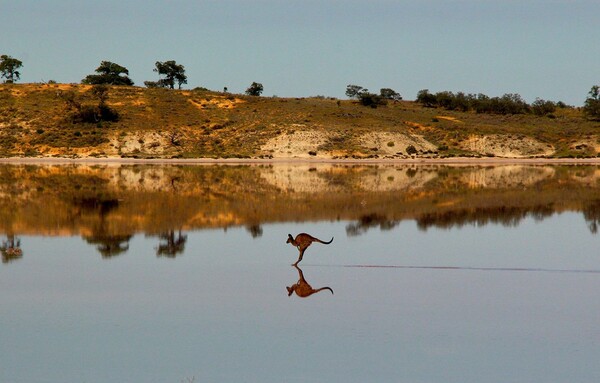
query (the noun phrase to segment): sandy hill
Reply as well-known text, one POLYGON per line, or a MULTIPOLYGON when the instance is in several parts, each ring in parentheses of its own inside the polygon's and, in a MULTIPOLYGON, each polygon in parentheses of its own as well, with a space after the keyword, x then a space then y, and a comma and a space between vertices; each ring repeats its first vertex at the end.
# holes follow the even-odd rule
POLYGON ((383 158, 497 157, 518 158, 541 157, 596 157, 600 152, 600 123, 587 121, 576 108, 559 109, 550 118, 524 114, 504 116, 451 111, 425 107, 410 101, 391 102, 378 108, 365 107, 354 101, 321 97, 303 98, 254 97, 201 90, 186 91, 113 86, 109 87, 102 105, 114 113, 113 121, 81 118, 82 111, 94 113, 102 102, 88 85, 64 84, 0 84, 0 157, 193 158, 383 158))

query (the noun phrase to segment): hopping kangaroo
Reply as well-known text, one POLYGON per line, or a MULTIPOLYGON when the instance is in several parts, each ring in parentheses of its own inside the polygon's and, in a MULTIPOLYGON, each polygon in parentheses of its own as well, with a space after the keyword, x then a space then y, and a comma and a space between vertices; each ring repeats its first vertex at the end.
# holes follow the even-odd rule
POLYGON ((297 261, 292 265, 296 266, 302 259, 305 251, 313 242, 318 242, 324 244, 329 244, 333 241, 333 237, 329 242, 325 242, 306 233, 299 233, 294 239, 290 233, 286 242, 286 243, 290 243, 294 246, 299 250, 299 257, 297 261))
POLYGON ((333 290, 329 287, 324 287, 317 289, 312 288, 309 283, 305 279, 302 270, 298 266, 294 266, 298 270, 299 278, 298 282, 291 286, 286 288, 288 292, 288 296, 290 296, 295 292, 298 297, 304 298, 308 297, 313 294, 317 293, 323 290, 328 290, 333 294, 333 290))

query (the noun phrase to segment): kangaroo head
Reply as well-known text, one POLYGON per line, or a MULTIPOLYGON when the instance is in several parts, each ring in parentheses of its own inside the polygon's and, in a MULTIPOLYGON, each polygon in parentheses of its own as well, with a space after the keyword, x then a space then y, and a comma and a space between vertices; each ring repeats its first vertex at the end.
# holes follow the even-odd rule
POLYGON ((288 237, 286 243, 290 243, 294 240, 291 234, 288 234, 288 237))

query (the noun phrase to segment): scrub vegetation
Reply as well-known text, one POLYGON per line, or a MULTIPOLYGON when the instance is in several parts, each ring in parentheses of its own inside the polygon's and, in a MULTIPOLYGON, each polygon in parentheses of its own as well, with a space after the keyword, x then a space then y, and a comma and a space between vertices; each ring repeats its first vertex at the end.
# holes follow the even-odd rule
MULTIPOLYGON (((532 106, 521 102, 515 95, 496 98, 468 97, 459 93, 445 92, 434 94, 420 92, 416 101, 406 101, 394 90, 385 87, 378 95, 359 88, 353 99, 343 100, 321 96, 298 98, 261 97, 210 91, 203 88, 180 90, 161 87, 146 88, 118 85, 62 84, 12 84, 0 84, 0 156, 182 158, 268 158, 279 157, 337 158, 484 157, 596 157, 600 151, 600 123, 594 113, 597 107, 597 93, 590 92, 590 101, 581 109, 538 99, 532 106), (504 113, 483 112, 480 105, 473 102, 483 98, 489 104, 514 104, 523 110, 504 113), (466 108, 456 104, 464 96, 471 101, 466 108), (434 96, 435 101, 427 102, 425 96, 434 96)), ((91 79, 106 75, 115 81, 127 74, 122 68, 103 62, 91 79)))

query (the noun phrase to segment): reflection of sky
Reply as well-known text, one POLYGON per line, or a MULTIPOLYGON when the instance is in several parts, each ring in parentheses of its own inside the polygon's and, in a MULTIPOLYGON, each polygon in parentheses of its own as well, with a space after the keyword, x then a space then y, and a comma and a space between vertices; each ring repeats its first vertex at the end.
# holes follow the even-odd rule
POLYGON ((198 381, 290 382, 297 381, 336 382, 392 381, 404 382, 591 382, 600 379, 600 333, 598 329, 600 274, 561 272, 452 270, 385 268, 347 268, 339 265, 503 267, 567 270, 600 270, 599 236, 590 234, 580 213, 556 215, 541 222, 526 218, 516 229, 493 225, 446 230, 419 231, 415 223, 407 220, 389 232, 373 229, 358 237, 346 237, 345 222, 267 225, 261 238, 253 239, 245 229, 216 230, 189 233, 185 253, 175 259, 156 258, 157 237, 133 236, 128 252, 107 261, 81 238, 22 237, 23 258, 0 267, 0 382, 107 382, 177 382, 192 376, 198 381), (314 287, 331 286, 336 294, 318 294, 307 299, 288 297, 285 288, 298 281, 297 271, 289 266, 297 258, 297 250, 284 243, 288 232, 295 234, 302 230, 326 239, 336 237, 331 245, 312 244, 301 264, 307 281, 314 287))

